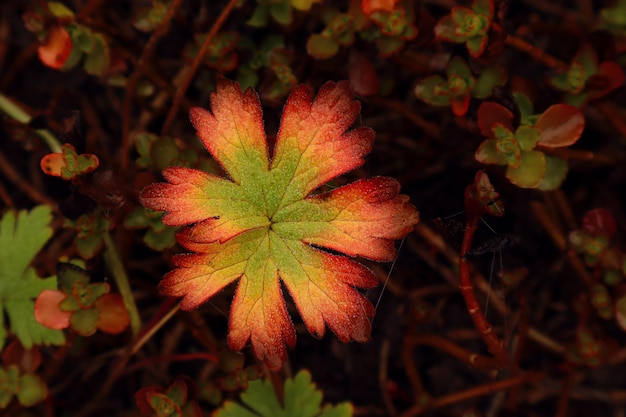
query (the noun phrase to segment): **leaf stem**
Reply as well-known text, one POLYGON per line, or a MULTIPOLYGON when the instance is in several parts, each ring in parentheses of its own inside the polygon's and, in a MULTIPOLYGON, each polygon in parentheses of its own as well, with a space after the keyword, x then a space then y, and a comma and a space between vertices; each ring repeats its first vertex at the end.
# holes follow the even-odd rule
POLYGON ((519 37, 511 35, 508 35, 505 40, 506 44, 527 54, 535 60, 544 64, 549 68, 554 69, 559 72, 563 72, 568 69, 568 65, 539 48, 533 45, 527 41, 519 37))
MULTIPOLYGON (((10 99, 6 96, 0 93, 0 110, 13 119, 23 124, 27 124, 31 121, 32 117, 10 99)), ((34 129, 34 132, 45 142, 52 152, 59 153, 61 152, 61 145, 57 138, 52 133, 45 129, 34 129)))
POLYGON ((508 354, 504 347, 503 341, 493 332, 493 328, 487 320, 482 310, 475 297, 473 290, 473 285, 470 278, 470 265, 468 260, 465 256, 471 249, 473 238, 477 228, 477 222, 481 216, 471 215, 468 209, 468 214, 464 236, 459 259, 460 284, 459 287, 465 301, 467 308, 475 327, 482 337, 487 346, 489 351, 495 356, 497 367, 505 367, 508 361, 508 354))
POLYGON ((127 275, 115 245, 108 232, 103 232, 103 238, 106 248, 104 255, 105 262, 115 281, 126 308, 129 314, 130 320, 131 331, 134 339, 138 334, 141 327, 141 321, 134 299, 127 275))

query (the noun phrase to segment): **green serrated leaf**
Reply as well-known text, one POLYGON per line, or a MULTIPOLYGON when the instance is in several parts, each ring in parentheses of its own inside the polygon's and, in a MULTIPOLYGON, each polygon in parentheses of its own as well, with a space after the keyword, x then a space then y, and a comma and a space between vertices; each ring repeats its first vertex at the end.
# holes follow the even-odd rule
POLYGON ((292 379, 286 380, 284 388, 284 406, 282 406, 276 396, 272 383, 267 380, 256 380, 250 382, 247 390, 241 394, 241 400, 248 408, 236 403, 228 401, 215 413, 215 417, 352 417, 353 409, 349 403, 343 403, 336 406, 328 405, 321 409, 322 394, 312 382, 310 373, 303 369, 292 379))
MULTIPOLYGON (((52 344, 59 345, 64 343, 63 333, 57 330, 48 329, 36 322, 34 315, 34 299, 45 289, 57 289, 56 276, 40 279, 33 268, 29 266, 35 256, 52 235, 52 230, 49 225, 52 220, 51 209, 47 206, 38 206, 30 211, 7 212, 0 221, 0 308, 5 310, 9 319, 11 331, 16 335, 24 347, 29 348, 37 344, 52 344)), ((7 332, 1 317, 0 320, 0 346, 3 345, 7 332)))

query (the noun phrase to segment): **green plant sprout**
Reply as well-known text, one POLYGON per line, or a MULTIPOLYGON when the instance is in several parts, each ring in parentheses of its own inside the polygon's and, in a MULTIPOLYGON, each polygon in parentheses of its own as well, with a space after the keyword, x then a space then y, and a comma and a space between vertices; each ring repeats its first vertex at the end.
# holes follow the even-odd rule
POLYGON ((117 334, 122 332, 129 326, 129 317, 122 298, 119 294, 111 294, 109 284, 103 282, 91 283, 90 278, 86 271, 79 266, 69 263, 60 263, 57 273, 59 290, 45 290, 40 293, 35 302, 34 311, 37 322, 49 328, 59 330, 70 327, 74 332, 82 336, 91 336, 98 329, 111 334, 117 334))
POLYGON ((111 69, 112 62, 109 45, 104 35, 74 21, 75 14, 62 3, 50 1, 46 3, 47 10, 37 9, 35 11, 26 13, 24 17, 26 27, 37 35, 41 43, 38 50, 39 57, 43 64, 55 69, 69 70, 82 62, 83 69, 88 73, 94 75, 102 75, 111 69), (50 18, 59 22, 49 28, 46 23, 50 18))
MULTIPOLYGON (((515 130, 512 123, 514 118, 512 113, 502 105, 491 102, 485 102, 478 108, 478 123, 482 133, 487 139, 482 142, 475 154, 476 160, 486 164, 505 165, 507 178, 514 184, 522 188, 536 188, 547 190, 558 188, 564 179, 567 172, 567 165, 565 160, 545 154, 552 149, 570 145, 576 142, 584 130, 585 120, 582 114, 573 105, 557 104, 550 107, 540 116, 532 126, 522 125, 515 130)), ((531 117, 523 117, 524 121, 531 117)))
POLYGON ((555 88, 567 93, 565 97, 565 102, 576 107, 583 107, 588 101, 602 97, 619 87, 623 84, 625 77, 623 69, 615 62, 608 61, 598 62, 598 57, 591 44, 585 43, 580 48, 573 59, 568 69, 564 72, 555 75, 549 79, 549 83, 555 88))
POLYGON ((477 78, 472 72, 468 64, 462 57, 454 56, 448 63, 446 79, 439 75, 432 75, 421 80, 415 88, 415 95, 428 104, 435 106, 450 106, 455 116, 462 116, 467 113, 471 97, 482 99, 491 96, 495 87, 504 85, 507 79, 506 74, 500 67, 487 67, 477 78))
POLYGON ((438 21, 435 29, 435 33, 438 39, 456 43, 464 43, 472 57, 477 57, 481 56, 487 47, 489 40, 489 33, 494 25, 494 0, 474 0, 471 7, 456 6, 452 8, 451 13, 445 16, 438 21))
POLYGON ((189 386, 191 382, 188 378, 181 377, 172 382, 167 388, 157 387, 144 387, 135 394, 135 400, 143 416, 150 417, 202 417, 203 413, 196 401, 189 399, 189 386))

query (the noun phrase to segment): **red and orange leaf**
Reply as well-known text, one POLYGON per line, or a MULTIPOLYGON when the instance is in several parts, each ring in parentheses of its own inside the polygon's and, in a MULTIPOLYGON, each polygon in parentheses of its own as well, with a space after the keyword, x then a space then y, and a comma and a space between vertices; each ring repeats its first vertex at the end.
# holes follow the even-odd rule
POLYGON ((271 369, 279 369, 287 356, 286 346, 295 344, 295 331, 285 305, 281 287, 282 282, 294 301, 309 331, 317 337, 323 336, 327 325, 341 340, 368 341, 373 306, 356 288, 370 288, 378 284, 375 275, 367 268, 349 257, 328 253, 325 249, 382 261, 392 261, 396 255, 392 240, 404 237, 418 220, 418 213, 399 192, 399 184, 391 178, 380 177, 361 180, 326 193, 314 193, 324 183, 363 164, 365 155, 371 150, 374 133, 369 127, 349 130, 361 108, 347 82, 325 83, 314 100, 306 86, 295 87, 285 106, 272 160, 269 156, 259 100, 253 89, 242 92, 236 83, 221 79, 211 98, 212 111, 191 109, 191 119, 202 142, 229 175, 227 179, 184 168, 168 168, 163 173, 167 183, 152 184, 142 191, 139 199, 148 208, 167 212, 163 219, 166 225, 191 225, 177 234, 178 243, 193 253, 178 255, 174 259, 177 268, 167 274, 160 285, 161 293, 182 298, 181 308, 187 310, 197 307, 232 282, 239 280, 230 317, 228 341, 231 348, 241 350, 250 340, 258 358, 266 362, 271 369))
POLYGON ((482 134, 489 138, 493 138, 494 134, 492 130, 495 124, 499 123, 509 130, 513 132, 513 122, 514 116, 510 110, 500 104, 493 102, 483 102, 478 109, 478 123, 482 134))
POLYGON ((549 107, 539 118, 534 126, 541 131, 541 137, 539 145, 549 148, 562 147, 570 145, 578 141, 585 127, 585 120, 583 115, 576 107, 565 104, 557 104, 549 107))

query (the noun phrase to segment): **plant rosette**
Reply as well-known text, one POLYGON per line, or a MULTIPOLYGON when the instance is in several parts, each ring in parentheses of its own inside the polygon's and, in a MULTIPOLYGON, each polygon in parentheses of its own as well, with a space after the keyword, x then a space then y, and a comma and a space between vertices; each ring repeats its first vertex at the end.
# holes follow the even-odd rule
POLYGON ((588 101, 602 97, 621 86, 625 78, 624 72, 620 66, 614 62, 606 61, 599 63, 597 54, 589 43, 584 43, 576 54, 569 68, 564 72, 555 75, 548 80, 549 84, 555 88, 567 93, 564 99, 566 103, 579 108, 585 105, 588 101))
POLYGON ((474 0, 470 8, 461 6, 456 6, 452 8, 451 13, 445 16, 439 20, 435 27, 435 33, 437 38, 445 41, 456 43, 465 43, 466 46, 471 56, 477 58, 485 51, 489 41, 489 30, 493 27, 494 12, 495 8, 493 0, 474 0))
POLYGON ((433 75, 425 78, 419 82, 415 88, 415 93, 417 97, 428 104, 439 107, 450 106, 454 114, 459 117, 465 115, 469 107, 471 97, 483 99, 492 95, 494 87, 506 84, 506 73, 499 67, 488 67, 477 78, 472 72, 468 64, 463 58, 456 56, 449 61, 447 69, 447 79, 440 75, 433 75))
POLYGON ((142 415, 148 417, 202 417, 203 413, 196 401, 189 400, 189 390, 188 386, 194 384, 188 377, 179 377, 166 388, 158 387, 145 387, 136 392, 135 399, 142 415))
POLYGON ((334 12, 329 12, 324 15, 326 26, 320 34, 312 34, 307 41, 307 53, 316 59, 326 59, 336 55, 341 46, 349 46, 354 42, 355 36, 355 30, 352 15, 345 13, 340 13, 334 9, 330 9, 334 12))
POLYGON ((622 283, 626 274, 626 255, 620 250, 611 244, 611 239, 617 230, 615 219, 608 210, 601 208, 595 208, 587 212, 583 218, 581 230, 572 231, 569 235, 569 243, 576 252, 583 255, 585 262, 588 266, 600 269, 603 276, 604 283, 611 286, 622 283))
POLYGON ((43 64, 53 69, 68 70, 75 67, 81 62, 84 70, 88 73, 94 75, 102 75, 111 70, 112 61, 108 42, 102 33, 94 32, 89 28, 74 22, 74 12, 59 2, 49 1, 47 5, 47 10, 41 10, 25 13, 24 18, 27 28, 36 33, 41 41, 38 50, 39 58, 43 64), (55 24, 46 29, 42 22, 53 19, 63 23, 55 24))
POLYGON ((43 290, 35 301, 34 311, 37 322, 46 327, 58 330, 70 328, 76 333, 83 336, 91 336, 98 329, 111 334, 119 334, 129 326, 129 316, 120 294, 109 294, 110 286, 106 283, 90 283, 90 277, 82 268, 70 263, 61 263, 57 271, 59 290, 43 290))
POLYGON ((92 259, 103 247, 104 243, 102 233, 106 233, 114 227, 113 223, 103 216, 101 210, 95 210, 95 211, 82 215, 76 220, 72 220, 65 217, 63 227, 76 230, 77 233, 74 240, 78 254, 84 259, 92 259))
POLYGON ((542 114, 532 126, 523 125, 514 130, 513 123, 514 116, 508 109, 497 103, 485 102, 478 109, 478 124, 483 135, 487 137, 481 144, 475 154, 476 160, 482 163, 506 166, 506 176, 510 182, 522 188, 537 188, 543 190, 557 189, 567 174, 567 162, 561 158, 545 155, 550 149, 567 146, 576 142, 584 130, 585 122, 582 113, 574 107, 566 104, 557 104, 550 107, 542 114))

